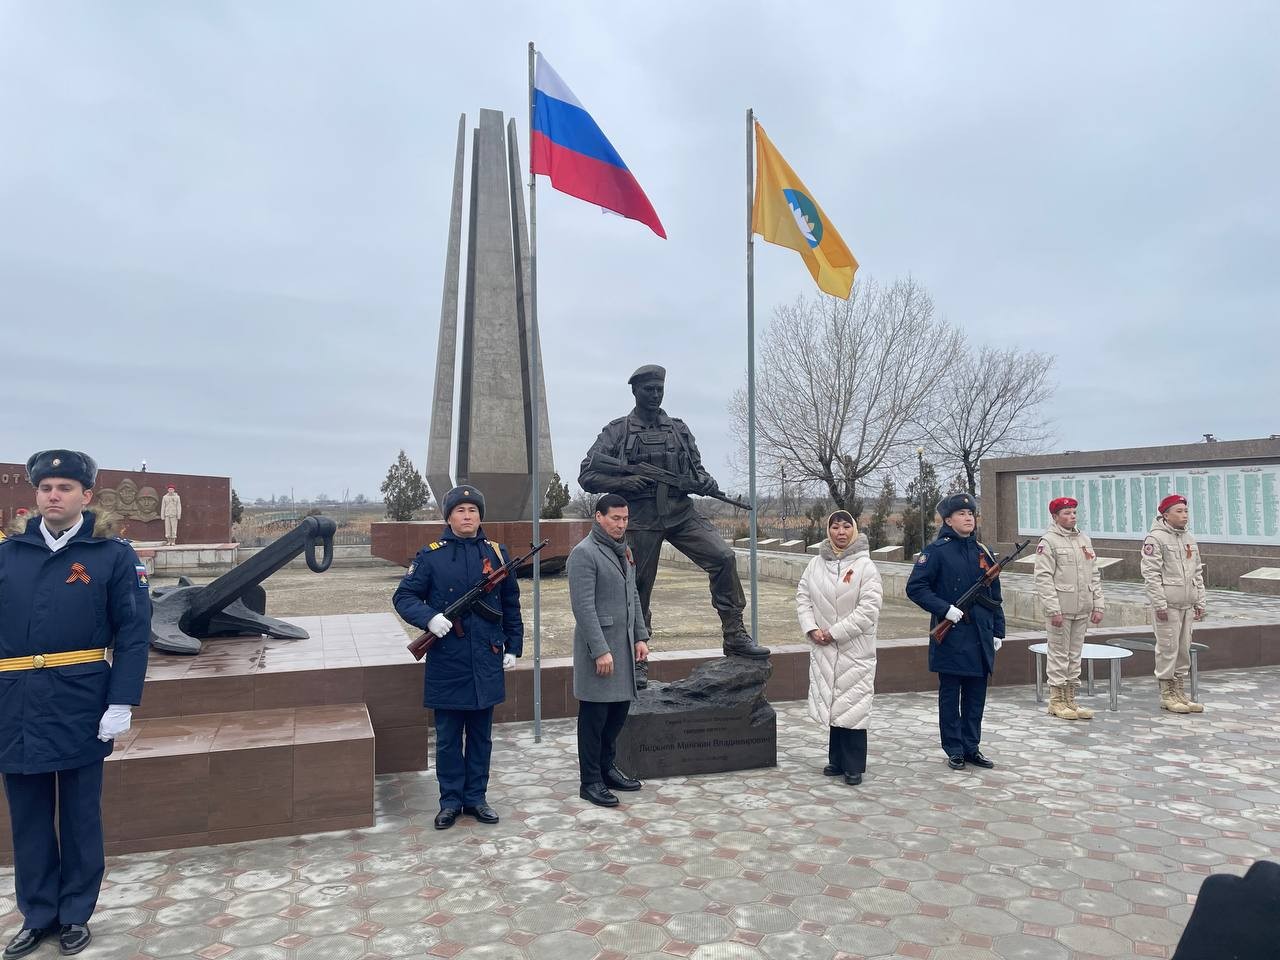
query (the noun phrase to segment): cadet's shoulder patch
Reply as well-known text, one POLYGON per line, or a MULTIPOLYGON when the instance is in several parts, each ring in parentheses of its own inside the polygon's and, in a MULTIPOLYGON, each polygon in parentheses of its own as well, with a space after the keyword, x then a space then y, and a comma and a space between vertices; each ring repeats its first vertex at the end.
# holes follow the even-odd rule
POLYGON ((412 576, 416 569, 416 561, 410 563, 406 576, 412 576))
POLYGON ((432 551, 437 550, 443 547, 444 543, 440 541, 436 541, 429 543, 427 549, 432 551))
POLYGON ((1155 555, 1156 551, 1156 544, 1152 541, 1146 541, 1142 547, 1144 555, 1151 556, 1155 555))
POLYGON ((924 565, 927 561, 927 554, 923 552, 917 557, 916 564, 919 565, 924 565))
POLYGON ((1044 554, 1046 551, 1046 546, 1043 540, 1037 545, 1036 552, 1038 554, 1044 554))
POLYGON ((135 564, 135 571, 139 587, 145 590, 149 585, 149 580, 147 570, 145 564, 135 564))

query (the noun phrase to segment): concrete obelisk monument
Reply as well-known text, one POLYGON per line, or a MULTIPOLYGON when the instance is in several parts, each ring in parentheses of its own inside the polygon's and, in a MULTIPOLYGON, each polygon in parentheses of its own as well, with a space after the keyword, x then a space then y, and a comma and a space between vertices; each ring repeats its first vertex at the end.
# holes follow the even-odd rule
POLYGON ((461 237, 466 118, 460 116, 444 281, 426 476, 437 503, 456 482, 474 482, 486 495, 486 521, 530 520, 542 501, 554 470, 540 352, 534 365, 532 351, 541 351, 530 330, 529 245, 514 119, 504 128, 501 112, 481 109, 479 125, 473 132, 467 254, 464 278, 463 327, 456 449, 453 443, 461 237), (533 504, 531 463, 534 443, 538 442, 539 495, 533 504), (536 417, 530 376, 536 368, 538 378, 536 417))

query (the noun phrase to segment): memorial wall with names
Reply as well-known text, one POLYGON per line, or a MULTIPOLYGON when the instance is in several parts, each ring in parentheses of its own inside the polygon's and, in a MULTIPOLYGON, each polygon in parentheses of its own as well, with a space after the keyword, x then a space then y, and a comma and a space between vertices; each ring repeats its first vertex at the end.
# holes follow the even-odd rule
POLYGON ((1018 534, 1033 535, 1044 531, 1049 521, 1047 506, 1055 498, 1069 496, 1078 500, 1078 526, 1096 539, 1141 540, 1149 530, 1161 499, 1177 491, 1188 499, 1191 530, 1199 541, 1280 546, 1280 462, 1241 466, 1020 474, 1016 477, 1018 534))

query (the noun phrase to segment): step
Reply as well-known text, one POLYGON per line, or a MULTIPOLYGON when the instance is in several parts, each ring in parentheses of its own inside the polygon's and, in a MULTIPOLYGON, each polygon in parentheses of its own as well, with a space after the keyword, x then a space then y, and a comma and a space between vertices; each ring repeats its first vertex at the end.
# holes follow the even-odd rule
MULTIPOLYGON (((367 710, 363 703, 283 708, 140 720, 117 743, 105 766, 103 807, 106 850, 109 855, 215 844, 372 826, 374 822, 374 734, 367 710)), ((7 805, 0 812, 0 859, 12 860, 7 805)))

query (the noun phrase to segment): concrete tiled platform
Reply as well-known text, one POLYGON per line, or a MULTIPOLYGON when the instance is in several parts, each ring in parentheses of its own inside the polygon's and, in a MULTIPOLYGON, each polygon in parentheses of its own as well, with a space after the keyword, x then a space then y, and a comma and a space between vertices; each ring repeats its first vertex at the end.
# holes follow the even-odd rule
MULTIPOLYGON (((112 858, 96 922, 95 958, 196 957, 207 960, 411 957, 753 960, 910 957, 937 960, 1169 957, 1200 885, 1209 872, 1242 873, 1255 859, 1280 857, 1280 667, 1205 673, 1202 690, 1208 713, 1189 719, 1157 711, 1152 680, 1127 682, 1120 709, 1086 724, 1051 721, 1036 708, 1029 687, 997 688, 988 704, 985 748, 1000 765, 995 771, 948 772, 937 746, 933 696, 915 693, 880 696, 872 719, 870 771, 863 787, 851 788, 822 777, 826 738, 796 703, 780 706, 779 767, 752 772, 654 781, 619 810, 601 810, 578 800, 573 721, 549 722, 539 745, 525 722, 497 728, 490 799, 504 816, 495 828, 466 819, 448 833, 431 829, 438 794, 430 773, 378 777, 378 824, 365 830, 112 858)), ((17 926, 10 873, 0 871, 0 906, 6 931, 17 926)))

